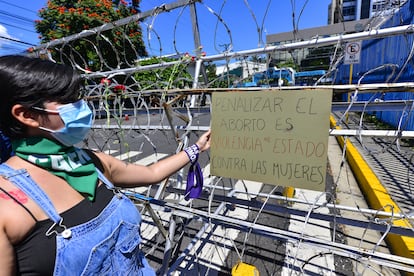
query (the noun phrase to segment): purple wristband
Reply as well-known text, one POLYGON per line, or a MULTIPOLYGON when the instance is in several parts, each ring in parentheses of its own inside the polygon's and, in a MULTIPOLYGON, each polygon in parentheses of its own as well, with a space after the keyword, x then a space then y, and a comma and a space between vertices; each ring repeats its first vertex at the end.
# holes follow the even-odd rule
POLYGON ((190 160, 191 164, 195 164, 197 162, 199 154, 199 148, 197 144, 194 144, 184 149, 187 155, 190 160))

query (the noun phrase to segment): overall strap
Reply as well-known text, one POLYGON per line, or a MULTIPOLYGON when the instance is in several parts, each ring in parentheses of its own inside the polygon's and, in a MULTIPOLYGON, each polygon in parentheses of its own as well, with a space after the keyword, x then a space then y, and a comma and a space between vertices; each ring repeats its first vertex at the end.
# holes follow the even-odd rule
MULTIPOLYGON (((62 220, 61 216, 57 212, 49 198, 44 192, 32 179, 28 173, 25 169, 15 170, 4 163, 0 165, 0 174, 5 178, 10 181, 20 189, 27 195, 31 197, 38 205, 40 205, 45 212, 53 222, 58 223, 62 220)), ((113 189, 114 185, 109 181, 99 169, 96 169, 99 178, 109 189, 113 189)))
POLYGON ((0 165, 0 174, 6 179, 10 181, 20 189, 28 196, 32 198, 45 212, 52 221, 58 224, 62 221, 61 217, 57 212, 49 198, 46 194, 33 180, 28 173, 26 169, 15 170, 4 163, 0 165))
POLYGON ((107 169, 106 167, 99 158, 94 152, 94 151, 89 149, 83 148, 82 150, 87 153, 87 154, 92 160, 95 165, 95 168, 98 175, 98 178, 105 184, 108 189, 113 189, 115 188, 111 181, 110 182, 104 174, 104 173, 107 169))
POLYGON ((47 215, 54 223, 46 232, 46 236, 49 236, 53 234, 60 235, 65 239, 70 238, 72 234, 70 229, 67 228, 63 223, 63 218, 59 215, 50 199, 46 194, 34 181, 30 176, 26 169, 15 170, 4 163, 0 165, 0 174, 6 179, 10 181, 20 189, 28 196, 32 198, 43 210, 47 215))
POLYGON ((106 185, 108 189, 113 189, 115 188, 111 181, 109 181, 101 171, 97 168, 96 167, 96 171, 98 174, 98 178, 106 185))

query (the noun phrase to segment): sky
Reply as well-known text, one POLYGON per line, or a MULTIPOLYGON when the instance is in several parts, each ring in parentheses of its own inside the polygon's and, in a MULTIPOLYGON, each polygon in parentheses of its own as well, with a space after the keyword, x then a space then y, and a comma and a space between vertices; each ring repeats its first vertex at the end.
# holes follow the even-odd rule
MULTIPOLYGON (((327 25, 328 7, 331 0, 205 0, 196 5, 198 24, 201 44, 206 55, 214 55, 230 48, 234 51, 254 49, 265 46, 266 35, 292 31, 294 23, 297 29, 303 29, 327 25)), ((149 55, 171 54, 177 52, 195 52, 192 24, 188 7, 184 9, 179 8, 167 13, 161 13, 156 16, 146 19, 142 24, 144 39, 149 55)), ((33 22, 37 19, 37 11, 46 6, 47 0, 0 0, 0 55, 18 53, 23 51, 32 45, 39 45, 38 35, 35 31, 33 22), (16 43, 12 41, 19 41, 22 43, 16 43)), ((142 12, 150 10, 165 3, 172 3, 176 1, 168 0, 142 0, 140 7, 142 12)))

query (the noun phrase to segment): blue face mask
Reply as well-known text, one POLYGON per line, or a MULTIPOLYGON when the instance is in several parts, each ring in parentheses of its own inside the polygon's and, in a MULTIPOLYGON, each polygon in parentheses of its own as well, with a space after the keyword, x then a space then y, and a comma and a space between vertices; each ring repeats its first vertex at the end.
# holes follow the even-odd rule
POLYGON ((57 108, 57 110, 41 109, 43 108, 33 107, 36 109, 46 111, 52 113, 58 113, 66 126, 58 130, 53 130, 42 127, 38 127, 41 129, 50 132, 53 137, 58 141, 64 145, 68 146, 72 146, 84 140, 92 126, 92 118, 93 120, 92 112, 87 104, 83 99, 73 103, 63 105, 57 108))

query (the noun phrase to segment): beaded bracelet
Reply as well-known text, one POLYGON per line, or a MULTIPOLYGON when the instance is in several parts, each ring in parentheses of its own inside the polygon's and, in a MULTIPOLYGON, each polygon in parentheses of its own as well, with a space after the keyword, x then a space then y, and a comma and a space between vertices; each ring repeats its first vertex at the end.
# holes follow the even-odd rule
POLYGON ((191 164, 195 164, 197 162, 199 154, 199 148, 197 144, 194 144, 190 146, 184 149, 184 150, 189 158, 191 163, 191 164))

